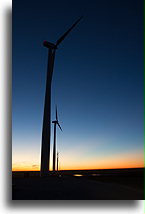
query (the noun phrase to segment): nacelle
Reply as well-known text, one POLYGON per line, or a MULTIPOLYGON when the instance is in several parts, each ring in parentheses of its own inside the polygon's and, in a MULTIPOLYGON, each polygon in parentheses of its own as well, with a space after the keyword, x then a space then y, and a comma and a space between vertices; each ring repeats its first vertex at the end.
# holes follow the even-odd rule
POLYGON ((43 43, 43 47, 44 46, 48 48, 55 49, 57 48, 55 44, 54 46, 54 44, 49 42, 45 40, 43 43))

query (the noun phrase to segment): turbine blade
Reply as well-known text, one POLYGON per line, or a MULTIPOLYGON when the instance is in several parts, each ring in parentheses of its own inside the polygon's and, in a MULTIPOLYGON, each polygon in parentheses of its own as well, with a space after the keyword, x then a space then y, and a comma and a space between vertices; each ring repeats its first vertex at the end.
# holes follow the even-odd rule
POLYGON ((56 106, 56 121, 58 121, 58 117, 57 110, 57 104, 56 106))
POLYGON ((68 30, 57 40, 56 45, 57 46, 61 43, 68 34, 78 23, 82 18, 82 15, 68 30))
POLYGON ((59 127, 62 132, 62 129, 59 123, 57 121, 57 124, 59 127))

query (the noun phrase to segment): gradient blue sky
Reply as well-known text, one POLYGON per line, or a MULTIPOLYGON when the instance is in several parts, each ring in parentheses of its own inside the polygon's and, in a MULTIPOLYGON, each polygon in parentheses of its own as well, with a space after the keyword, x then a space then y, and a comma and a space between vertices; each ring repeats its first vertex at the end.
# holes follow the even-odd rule
POLYGON ((55 103, 58 107, 58 114, 60 123, 64 132, 57 131, 58 149, 60 153, 60 160, 61 168, 99 168, 101 161, 106 160, 106 163, 114 157, 109 168, 113 167, 114 161, 120 166, 118 160, 123 161, 125 155, 129 157, 130 164, 137 163, 143 161, 143 1, 129 0, 113 0, 65 1, 27 0, 23 1, 15 0, 13 2, 13 165, 16 169, 19 166, 28 166, 36 169, 40 162, 40 157, 41 137, 46 74, 47 66, 47 49, 42 46, 44 39, 54 43, 72 24, 76 19, 83 15, 83 19, 78 25, 60 45, 57 51, 56 56, 52 86, 52 120, 55 119, 55 103))

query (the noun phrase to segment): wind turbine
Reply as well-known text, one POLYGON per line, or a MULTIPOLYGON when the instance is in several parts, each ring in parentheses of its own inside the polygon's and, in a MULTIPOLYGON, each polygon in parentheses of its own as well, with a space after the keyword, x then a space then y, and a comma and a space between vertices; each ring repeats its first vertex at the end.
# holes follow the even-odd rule
MULTIPOLYGON (((56 164, 55 165, 56 161, 56 128, 57 124, 58 126, 62 132, 62 129, 58 121, 57 108, 56 106, 56 120, 52 121, 53 124, 54 122, 54 138, 53 151, 53 171, 55 171, 55 166, 56 164)), ((57 153, 57 157, 58 159, 58 155, 57 153)))
POLYGON ((41 155, 41 176, 45 176, 47 175, 49 170, 50 154, 50 145, 51 119, 51 86, 53 71, 55 57, 55 53, 58 46, 65 38, 68 34, 78 23, 82 18, 81 16, 62 36, 57 40, 56 44, 51 43, 47 41, 44 41, 43 43, 44 47, 48 48, 48 60, 47 71, 46 86, 45 97, 44 110, 43 119, 42 136, 41 155))

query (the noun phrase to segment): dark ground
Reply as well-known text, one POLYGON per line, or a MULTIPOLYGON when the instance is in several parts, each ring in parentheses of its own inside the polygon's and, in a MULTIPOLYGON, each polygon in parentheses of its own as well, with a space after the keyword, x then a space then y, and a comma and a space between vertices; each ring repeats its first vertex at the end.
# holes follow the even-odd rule
POLYGON ((116 199, 125 200, 143 200, 143 169, 122 169, 120 170, 92 170, 60 171, 58 176, 51 174, 51 176, 45 177, 39 177, 39 172, 13 172, 13 176, 12 197, 13 200, 97 200, 118 200, 116 199), (82 175, 84 176, 73 176, 76 174, 82 175))

